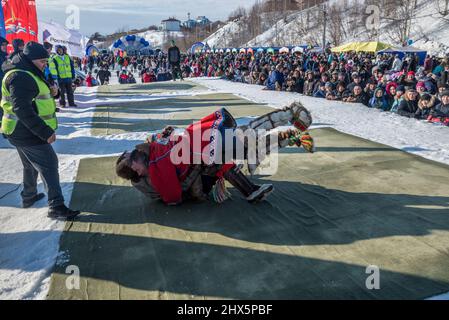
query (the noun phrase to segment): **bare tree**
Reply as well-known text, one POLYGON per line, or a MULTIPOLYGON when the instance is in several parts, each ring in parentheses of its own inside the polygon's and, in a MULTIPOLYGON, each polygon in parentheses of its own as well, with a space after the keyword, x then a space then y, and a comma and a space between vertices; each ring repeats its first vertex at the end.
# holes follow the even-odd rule
POLYGON ((446 17, 448 14, 449 16, 449 0, 434 0, 435 2, 436 7, 441 16, 446 17))
POLYGON ((333 5, 329 7, 328 13, 329 25, 329 34, 331 41, 334 45, 339 45, 343 39, 344 38, 343 15, 344 13, 341 7, 334 4, 333 5))
POLYGON ((247 15, 246 10, 245 8, 240 6, 235 10, 230 13, 229 18, 230 21, 234 20, 239 19, 246 16, 247 15))
POLYGON ((412 25, 412 23, 416 17, 417 11, 417 0, 386 0, 387 6, 391 11, 385 11, 384 19, 390 22, 390 27, 388 28, 388 32, 392 40, 404 44, 406 43, 410 36, 412 25))

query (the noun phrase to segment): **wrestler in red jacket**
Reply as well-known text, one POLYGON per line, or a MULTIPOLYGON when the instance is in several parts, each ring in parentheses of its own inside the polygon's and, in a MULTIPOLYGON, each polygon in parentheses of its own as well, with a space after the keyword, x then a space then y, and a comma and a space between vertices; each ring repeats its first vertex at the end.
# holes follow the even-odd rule
MULTIPOLYGON (((241 192, 249 202, 256 202, 264 200, 273 190, 272 184, 256 185, 249 180, 231 160, 224 161, 223 165, 216 156, 224 151, 222 144, 217 143, 219 135, 222 140, 225 135, 225 130, 233 130, 237 128, 236 122, 230 113, 225 109, 221 109, 189 126, 181 135, 176 135, 173 127, 167 127, 163 132, 152 135, 147 142, 138 146, 131 153, 126 152, 118 159, 116 169, 118 176, 130 180, 135 187, 150 197, 157 198, 170 205, 176 205, 189 198, 204 200, 211 191, 215 200, 220 203, 226 199, 223 181, 225 179, 241 192)), ((313 152, 313 141, 309 134, 305 132, 312 122, 310 113, 298 103, 294 103, 290 107, 267 114, 252 121, 247 125, 239 128, 248 129, 260 129, 269 130, 290 122, 302 130, 289 130, 279 133, 279 146, 293 145, 302 146, 308 151, 313 152)), ((248 167, 252 173, 258 164, 248 167)))

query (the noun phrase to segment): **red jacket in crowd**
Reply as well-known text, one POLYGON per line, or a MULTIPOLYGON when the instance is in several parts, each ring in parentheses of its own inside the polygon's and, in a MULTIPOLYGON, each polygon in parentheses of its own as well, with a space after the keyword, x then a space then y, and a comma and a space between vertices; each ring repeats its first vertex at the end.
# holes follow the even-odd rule
POLYGON ((92 87, 93 85, 93 80, 94 78, 90 75, 88 75, 85 80, 86 82, 87 87, 92 87))
POLYGON ((143 83, 147 83, 156 82, 156 78, 154 74, 143 73, 145 74, 142 77, 142 79, 143 83))

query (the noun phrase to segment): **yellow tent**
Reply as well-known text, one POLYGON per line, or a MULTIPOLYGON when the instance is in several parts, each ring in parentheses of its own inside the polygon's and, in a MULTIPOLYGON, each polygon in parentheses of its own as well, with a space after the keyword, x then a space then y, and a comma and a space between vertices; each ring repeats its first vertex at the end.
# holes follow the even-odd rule
POLYGON ((392 46, 385 43, 379 42, 353 42, 337 47, 331 49, 332 52, 346 52, 350 51, 363 52, 377 52, 386 49, 390 48, 392 46))

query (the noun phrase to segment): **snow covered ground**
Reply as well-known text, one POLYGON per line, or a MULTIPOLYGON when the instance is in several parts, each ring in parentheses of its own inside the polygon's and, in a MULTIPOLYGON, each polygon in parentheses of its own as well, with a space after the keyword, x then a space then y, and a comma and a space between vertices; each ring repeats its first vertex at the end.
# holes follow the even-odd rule
MULTIPOLYGON (((0 207, 0 300, 11 299, 45 299, 49 286, 51 268, 58 259, 59 239, 65 223, 50 220, 46 218, 46 200, 40 201, 35 208, 26 210, 19 208, 20 200, 21 166, 16 152, 4 139, 0 138, 0 207)), ((344 132, 401 149, 440 162, 449 164, 449 128, 430 124, 400 117, 394 114, 384 113, 354 104, 346 104, 301 96, 297 94, 282 92, 263 91, 260 86, 238 84, 216 79, 205 79, 199 78, 194 81, 209 88, 203 93, 224 92, 236 94, 256 102, 266 103, 274 107, 282 107, 298 99, 311 110, 314 117, 315 127, 332 127, 344 132)), ((97 98, 96 88, 80 88, 76 95, 77 108, 65 109, 59 114, 60 126, 58 133, 58 140, 54 146, 59 156, 61 181, 67 204, 70 199, 79 162, 82 158, 114 155, 131 148, 146 137, 147 132, 140 132, 98 137, 90 135, 90 125, 96 104, 116 102, 161 99, 156 95, 126 96, 103 99, 97 98)), ((199 94, 199 92, 184 92, 169 93, 174 95, 199 94)), ((449 299, 449 293, 434 298, 436 299, 449 299)), ((38 189, 43 190, 42 183, 38 189)))

